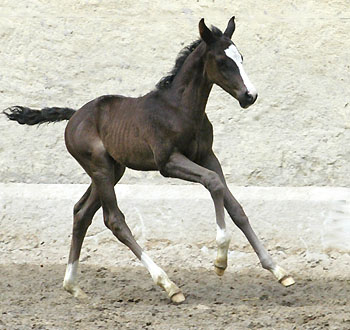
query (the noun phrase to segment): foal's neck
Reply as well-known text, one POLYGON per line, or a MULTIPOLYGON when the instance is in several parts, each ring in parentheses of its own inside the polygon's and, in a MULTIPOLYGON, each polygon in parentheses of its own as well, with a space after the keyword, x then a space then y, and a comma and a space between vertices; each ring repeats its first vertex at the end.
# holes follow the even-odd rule
POLYGON ((171 88, 171 92, 175 97, 177 106, 181 108, 181 112, 186 113, 190 119, 194 120, 199 123, 203 119, 208 98, 213 84, 208 79, 205 70, 205 61, 206 47, 203 41, 188 57, 184 63, 180 71, 174 79, 171 88))

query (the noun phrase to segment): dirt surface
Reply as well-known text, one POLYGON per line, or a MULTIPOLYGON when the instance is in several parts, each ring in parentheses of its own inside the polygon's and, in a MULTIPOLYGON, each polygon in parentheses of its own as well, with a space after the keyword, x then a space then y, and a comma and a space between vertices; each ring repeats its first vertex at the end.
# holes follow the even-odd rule
MULTIPOLYGON (((203 261, 204 266, 191 268, 191 258, 202 258, 198 247, 183 249, 186 253, 171 254, 162 265, 172 280, 179 284, 188 299, 181 305, 171 304, 166 296, 159 288, 154 286, 145 269, 136 264, 130 265, 128 261, 123 265, 105 267, 82 263, 80 281, 89 298, 86 302, 78 301, 63 290, 61 286, 65 266, 61 264, 33 264, 28 260, 23 260, 18 263, 0 265, 0 290, 1 294, 0 311, 0 329, 189 329, 332 329, 337 330, 350 328, 350 304, 349 256, 334 254, 322 260, 307 261, 306 255, 288 256, 288 262, 285 262, 295 275, 297 283, 289 288, 284 288, 256 264, 255 256, 248 253, 243 262, 244 267, 231 266, 223 277, 217 277, 211 268, 209 260, 203 261)), ((155 259, 163 254, 164 243, 153 244, 153 255, 155 259)), ((118 257, 121 247, 116 244, 116 249, 106 257, 118 257)), ((231 258, 230 263, 242 264, 242 258, 231 258)), ((176 247, 181 252, 181 245, 176 247)))
POLYGON ((119 203, 136 238, 153 259, 183 291, 187 299, 183 305, 173 305, 159 287, 155 286, 147 271, 125 246, 119 244, 104 224, 99 210, 87 234, 82 251, 79 283, 90 299, 81 303, 63 290, 62 284, 71 236, 71 212, 74 203, 86 188, 82 185, 42 185, 9 184, 0 186, 0 329, 58 329, 188 329, 323 329, 350 330, 350 287, 349 204, 334 201, 348 198, 350 190, 343 188, 248 188, 230 187, 232 191, 245 208, 255 230, 278 264, 288 270, 297 282, 290 288, 283 288, 268 271, 262 269, 248 242, 229 220, 228 227, 232 237, 229 253, 229 266, 223 277, 218 277, 212 269, 216 252, 214 210, 208 194, 198 186, 120 186, 116 189, 119 203))

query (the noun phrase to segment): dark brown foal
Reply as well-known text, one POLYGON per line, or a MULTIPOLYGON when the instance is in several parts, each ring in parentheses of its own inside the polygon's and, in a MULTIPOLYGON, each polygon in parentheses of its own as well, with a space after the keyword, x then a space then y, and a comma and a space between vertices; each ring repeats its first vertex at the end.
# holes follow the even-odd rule
POLYGON ((271 272, 283 285, 288 286, 294 283, 292 277, 274 262, 255 234, 242 208, 229 191, 220 164, 212 150, 213 138, 213 130, 205 112, 207 101, 213 84, 217 84, 239 101, 241 107, 246 108, 253 104, 257 98, 257 92, 249 80, 243 68, 243 58, 231 40, 235 27, 234 18, 230 18, 224 34, 217 28, 208 29, 203 19, 199 23, 200 39, 186 48, 180 55, 171 74, 160 81, 155 90, 138 99, 114 95, 100 97, 88 103, 76 112, 70 109, 48 108, 41 111, 22 107, 14 107, 5 112, 9 118, 25 124, 34 124, 42 122, 69 119, 65 134, 67 149, 80 164, 91 178, 91 184, 79 202, 75 205, 73 231, 70 253, 63 286, 76 297, 84 296, 77 283, 78 260, 85 235, 95 213, 102 206, 105 224, 121 242, 128 246, 149 271, 155 283, 162 287, 174 302, 180 302, 185 299, 181 291, 138 245, 126 223, 125 218, 118 206, 114 186, 119 181, 127 167, 138 170, 158 170, 163 176, 177 178, 202 184, 211 194, 215 208, 217 227, 216 239, 218 247, 217 257, 214 263, 216 273, 222 276, 227 266, 227 256, 230 238, 226 230, 224 207, 234 222, 243 232, 255 251, 263 267, 271 272))

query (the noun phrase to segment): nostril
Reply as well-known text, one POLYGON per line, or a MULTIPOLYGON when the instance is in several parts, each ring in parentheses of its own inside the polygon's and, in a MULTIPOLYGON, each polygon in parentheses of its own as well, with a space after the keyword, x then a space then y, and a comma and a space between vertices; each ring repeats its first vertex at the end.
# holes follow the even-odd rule
POLYGON ((245 94, 245 96, 248 102, 254 103, 257 98, 257 93, 253 93, 248 91, 245 94))
POLYGON ((248 90, 245 94, 246 98, 250 101, 251 101, 255 98, 254 97, 248 90))

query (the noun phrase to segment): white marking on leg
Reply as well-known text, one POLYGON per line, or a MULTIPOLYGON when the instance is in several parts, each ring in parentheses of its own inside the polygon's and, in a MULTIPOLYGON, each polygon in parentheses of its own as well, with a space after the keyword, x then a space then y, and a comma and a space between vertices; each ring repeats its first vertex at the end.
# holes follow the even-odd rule
POLYGON ((169 297, 171 297, 178 293, 182 292, 181 291, 168 277, 166 273, 158 266, 154 263, 154 262, 146 253, 142 252, 141 259, 141 261, 145 267, 146 267, 150 274, 155 284, 159 285, 161 287, 168 293, 169 297))
POLYGON ((230 237, 226 229, 226 227, 224 228, 219 227, 221 226, 217 226, 217 229, 216 242, 218 246, 224 246, 228 245, 230 241, 230 237))
POLYGON ((215 261, 215 266, 220 269, 222 270, 217 272, 218 275, 222 275, 227 266, 227 258, 230 240, 230 237, 226 229, 226 227, 222 228, 218 225, 217 228, 216 242, 218 247, 216 260, 215 261))
POLYGON ((67 265, 64 280, 64 287, 66 288, 74 286, 75 283, 76 285, 78 266, 78 261, 76 261, 72 264, 70 263, 67 265))
POLYGON ((86 299, 87 295, 81 290, 77 284, 77 280, 78 264, 79 264, 78 260, 71 264, 69 263, 67 266, 63 283, 63 288, 67 291, 71 293, 74 297, 81 299, 86 299))
POLYGON ((253 97, 257 97, 257 92, 255 88, 248 77, 243 67, 243 64, 242 57, 239 52, 235 46, 236 45, 231 44, 225 51, 225 53, 228 57, 234 61, 238 68, 242 79, 245 86, 246 86, 247 90, 253 97))

